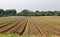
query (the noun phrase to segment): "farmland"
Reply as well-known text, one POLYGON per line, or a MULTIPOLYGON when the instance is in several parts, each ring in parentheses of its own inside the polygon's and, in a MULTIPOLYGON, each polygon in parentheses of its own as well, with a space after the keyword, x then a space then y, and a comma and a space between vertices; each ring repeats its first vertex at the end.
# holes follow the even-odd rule
POLYGON ((45 36, 47 37, 51 35, 55 35, 60 36, 60 17, 58 16, 46 16, 32 17, 22 17, 18 16, 20 17, 11 17, 13 18, 9 17, 0 17, 0 34, 12 34, 25 35, 35 35, 42 36, 40 35, 45 36))

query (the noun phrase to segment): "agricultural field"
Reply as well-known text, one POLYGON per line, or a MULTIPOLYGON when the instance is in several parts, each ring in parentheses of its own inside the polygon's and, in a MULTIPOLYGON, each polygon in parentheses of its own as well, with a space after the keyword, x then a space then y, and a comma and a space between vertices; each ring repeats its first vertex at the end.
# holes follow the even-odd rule
MULTIPOLYGON (((18 16, 20 17, 11 17, 13 18, 9 17, 0 17, 0 35, 4 35, 4 36, 8 34, 13 34, 18 35, 22 37, 24 37, 24 35, 30 35, 29 36, 30 37, 40 37, 40 36, 44 37, 42 36, 47 37, 60 37, 60 16, 41 16, 37 17, 39 16, 33 17, 22 17, 18 16)), ((27 36, 26 36, 26 37, 27 37, 27 36)))

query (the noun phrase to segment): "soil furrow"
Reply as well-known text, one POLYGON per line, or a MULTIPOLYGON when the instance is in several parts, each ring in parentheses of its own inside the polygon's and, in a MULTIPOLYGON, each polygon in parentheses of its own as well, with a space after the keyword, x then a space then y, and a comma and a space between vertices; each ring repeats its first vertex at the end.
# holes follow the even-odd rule
POLYGON ((19 35, 23 35, 27 25, 27 20, 25 21, 24 22, 20 28, 18 30, 19 35))
MULTIPOLYGON (((29 21, 32 23, 32 25, 34 25, 35 27, 34 29, 36 28, 37 29, 37 31, 39 34, 38 35, 43 35, 43 32, 41 31, 41 29, 39 29, 38 25, 36 24, 32 20, 29 21)), ((36 31, 35 31, 36 32, 36 31)), ((37 34, 36 34, 37 35, 37 34)))
POLYGON ((6 26, 2 28, 0 28, 0 32, 3 32, 8 30, 14 27, 15 25, 16 27, 16 22, 18 25, 18 19, 17 21, 6 26))
POLYGON ((22 25, 18 24, 21 23, 23 20, 24 19, 20 19, 19 22, 17 22, 15 26, 13 26, 9 29, 2 34, 16 34, 18 27, 22 25))
POLYGON ((0 28, 4 28, 3 27, 8 25, 17 21, 18 20, 13 20, 15 21, 11 20, 7 22, 1 25, 0 24, 0 28))

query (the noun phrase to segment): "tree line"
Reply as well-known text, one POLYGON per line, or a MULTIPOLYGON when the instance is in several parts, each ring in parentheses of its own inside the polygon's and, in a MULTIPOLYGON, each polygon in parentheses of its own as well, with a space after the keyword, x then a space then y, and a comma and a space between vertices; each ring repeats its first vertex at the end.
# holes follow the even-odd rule
POLYGON ((3 17, 8 16, 60 16, 60 11, 42 11, 36 10, 35 12, 25 9, 19 12, 18 12, 14 9, 7 10, 1 9, 0 10, 0 17, 5 16, 3 17))

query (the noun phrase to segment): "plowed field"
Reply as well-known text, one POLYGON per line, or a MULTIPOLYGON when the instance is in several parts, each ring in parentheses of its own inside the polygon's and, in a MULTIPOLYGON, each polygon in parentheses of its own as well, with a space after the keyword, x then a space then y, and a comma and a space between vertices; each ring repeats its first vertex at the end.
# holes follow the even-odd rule
POLYGON ((21 18, 23 17, 19 18, 20 17, 14 18, 16 17, 12 18, 7 18, 3 17, 5 18, 1 17, 0 18, 0 34, 12 34, 25 35, 43 35, 48 37, 48 35, 54 35, 52 34, 60 36, 60 17, 54 16, 49 17, 45 16, 47 17, 42 16, 40 17, 27 17, 21 18))

